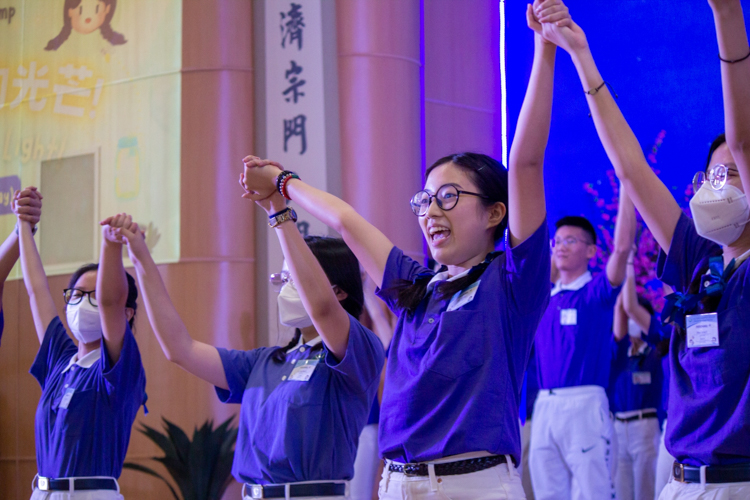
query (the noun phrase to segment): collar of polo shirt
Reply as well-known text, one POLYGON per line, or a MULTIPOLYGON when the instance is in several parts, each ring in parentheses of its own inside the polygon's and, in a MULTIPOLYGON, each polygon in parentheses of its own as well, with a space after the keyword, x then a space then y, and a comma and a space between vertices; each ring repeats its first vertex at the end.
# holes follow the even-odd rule
POLYGON ((67 372, 74 364, 86 369, 90 368, 92 366, 101 358, 101 348, 97 348, 84 356, 79 360, 78 357, 78 353, 74 354, 69 361, 68 365, 62 373, 67 372))
POLYGON ((467 270, 452 277, 448 277, 449 274, 448 271, 439 272, 432 278, 428 284, 426 289, 426 293, 428 293, 434 289, 438 282, 443 281, 454 281, 467 275, 471 270, 467 270))
POLYGON ((561 280, 558 280, 555 284, 551 292, 551 297, 563 291, 576 291, 582 288, 593 279, 592 275, 590 271, 587 271, 584 273, 569 284, 562 284, 561 280))
POLYGON ((319 334, 318 337, 317 337, 309 342, 305 343, 301 335, 298 343, 292 351, 296 350, 303 346, 304 345, 308 346, 310 348, 314 347, 322 342, 322 338, 319 334))
POLYGON ((640 346, 637 351, 633 351, 633 345, 631 344, 628 349, 628 357, 640 356, 644 354, 648 348, 648 343, 644 342, 640 344, 640 346))

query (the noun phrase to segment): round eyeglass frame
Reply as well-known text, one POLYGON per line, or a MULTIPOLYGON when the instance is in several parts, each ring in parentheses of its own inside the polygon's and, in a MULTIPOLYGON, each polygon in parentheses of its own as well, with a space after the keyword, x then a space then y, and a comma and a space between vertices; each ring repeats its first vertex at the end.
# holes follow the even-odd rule
POLYGON ((489 200, 487 196, 478 193, 460 190, 455 186, 451 184, 444 184, 438 188, 436 194, 432 194, 426 190, 422 190, 416 193, 411 199, 409 203, 413 213, 419 217, 425 216, 434 199, 441 210, 448 211, 456 207, 460 197, 460 194, 464 194, 478 197, 482 199, 489 200), (455 200, 452 204, 444 199, 447 194, 455 194, 455 200), (426 194, 426 203, 424 203, 425 199, 426 194))
POLYGON ((63 297, 66 305, 76 305, 80 303, 83 299, 85 295, 88 295, 88 300, 91 305, 98 308, 98 304, 95 297, 96 289, 89 291, 82 290, 77 288, 67 288, 63 290, 63 297), (78 292, 81 294, 80 297, 75 298, 72 296, 74 292, 78 292))
POLYGON ((692 182, 694 193, 695 193, 707 182, 709 183, 709 187, 715 191, 722 189, 726 184, 728 177, 729 167, 724 164, 718 164, 711 167, 707 174, 703 171, 696 172, 692 182))
MULTIPOLYGON (((580 242, 586 245, 593 245, 594 243, 584 239, 580 239, 574 236, 569 236, 560 240, 559 245, 566 248, 570 247, 570 246, 580 242)), ((553 237, 550 241, 550 247, 555 248, 558 244, 553 237)))
POLYGON ((289 283, 289 282, 293 283, 291 273, 287 270, 283 270, 278 273, 272 273, 269 277, 269 281, 273 288, 277 293, 280 291, 284 284, 289 283))

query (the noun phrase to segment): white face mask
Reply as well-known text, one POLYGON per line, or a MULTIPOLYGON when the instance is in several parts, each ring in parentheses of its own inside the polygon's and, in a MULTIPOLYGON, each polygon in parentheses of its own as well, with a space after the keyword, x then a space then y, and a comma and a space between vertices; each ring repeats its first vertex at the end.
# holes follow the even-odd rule
POLYGON ((750 218, 750 208, 745 194, 737 187, 727 184, 719 190, 713 190, 707 181, 691 199, 690 206, 696 230, 700 236, 725 246, 735 242, 740 236, 750 218))
POLYGON ((283 285, 277 298, 277 302, 279 309, 280 322, 284 325, 296 328, 304 328, 313 325, 312 321, 304 308, 298 292, 291 281, 283 285))
POLYGON ((86 344, 97 341, 102 337, 102 331, 99 310, 90 303, 85 296, 79 304, 72 305, 68 305, 66 309, 66 314, 67 322, 75 338, 80 342, 86 344))
POLYGON ((628 333, 629 337, 632 337, 641 338, 642 334, 642 331, 640 327, 633 319, 628 319, 628 333))

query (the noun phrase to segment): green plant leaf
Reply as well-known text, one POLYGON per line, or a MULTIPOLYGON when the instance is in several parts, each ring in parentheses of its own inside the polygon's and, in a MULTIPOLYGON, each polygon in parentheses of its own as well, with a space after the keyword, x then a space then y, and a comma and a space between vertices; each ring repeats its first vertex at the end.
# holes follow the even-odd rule
POLYGON ((136 463, 131 463, 127 462, 123 464, 123 468, 131 469, 145 473, 158 478, 166 484, 169 488, 175 499, 176 500, 181 500, 172 486, 166 479, 159 474, 153 470, 149 468, 136 463))

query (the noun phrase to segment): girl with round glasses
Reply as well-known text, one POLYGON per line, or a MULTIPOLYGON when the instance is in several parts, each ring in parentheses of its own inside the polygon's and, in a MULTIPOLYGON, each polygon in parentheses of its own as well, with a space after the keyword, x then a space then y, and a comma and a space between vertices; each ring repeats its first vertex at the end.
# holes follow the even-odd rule
MULTIPOLYGON (((574 22, 565 27, 550 26, 550 39, 570 53, 576 67, 600 138, 621 182, 625 187, 663 251, 657 264, 660 278, 678 292, 669 297, 662 316, 674 324, 670 347, 669 415, 665 437, 667 449, 676 458, 670 481, 661 493, 661 499, 684 498, 750 498, 750 302, 750 264, 746 261, 750 253, 750 210, 745 194, 750 188, 750 97, 750 49, 740 0, 709 0, 717 33, 722 82, 726 136, 721 136, 712 143, 705 171, 696 177, 696 192, 690 202, 692 220, 684 214, 668 189, 651 170, 638 143, 596 67, 584 32, 574 22)), ((565 6, 557 0, 552 5, 534 7, 536 14, 543 24, 565 6)))
MULTIPOLYGON (((311 236, 303 239, 291 215, 270 221, 280 241, 287 268, 271 280, 280 286, 278 301, 280 322, 296 330, 293 339, 285 347, 263 347, 247 351, 219 348, 192 339, 174 306, 138 227, 112 224, 115 232, 127 241, 130 258, 134 265, 151 326, 167 358, 185 370, 214 385, 220 401, 240 405, 239 428, 232 469, 234 478, 243 484, 243 498, 274 498, 347 499, 359 435, 365 425, 377 390, 384 361, 384 351, 380 340, 357 321, 365 303, 358 260, 341 239, 311 236)), ((259 202, 270 213, 280 212, 285 206, 283 198, 279 196, 259 202)))
MULTIPOLYGON (((132 426, 139 408, 146 403, 145 375, 138 347, 132 332, 136 309, 137 290, 134 279, 125 272, 122 261, 122 243, 108 227, 103 229, 100 263, 83 266, 72 274, 68 288, 64 292, 66 323, 77 344, 72 341, 57 312, 33 236, 31 224, 24 219, 22 199, 15 199, 13 208, 18 218, 21 265, 40 348, 30 370, 43 390, 36 412, 35 429, 38 472, 31 499, 67 500, 96 498, 122 500, 118 483, 129 442, 132 426)), ((128 223, 128 218, 119 214, 112 219, 128 223)))
MULTIPOLYGON (((490 156, 463 152, 436 160, 425 172, 425 186, 410 202, 434 259, 444 267, 437 274, 405 255, 382 233, 341 200, 307 184, 272 161, 251 156, 245 157, 244 188, 255 198, 270 196, 277 190, 341 234, 379 288, 378 294, 399 317, 390 347, 380 417, 379 448, 386 461, 379 494, 382 499, 420 498, 485 499, 525 497, 516 466, 520 461, 521 449, 518 414, 522 380, 536 327, 548 301, 550 265, 542 168, 551 112, 555 48, 544 39, 541 28, 529 10, 526 21, 536 29, 534 65, 511 153, 509 171, 490 156), (494 252, 508 229, 505 252, 494 252)), ((556 19, 563 25, 569 21, 563 12, 556 19)))

